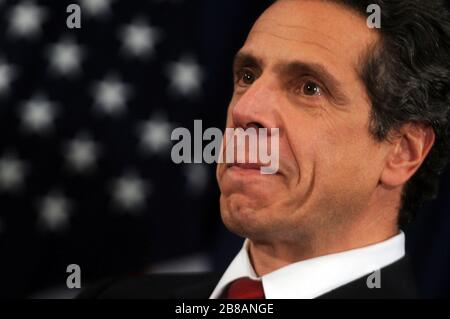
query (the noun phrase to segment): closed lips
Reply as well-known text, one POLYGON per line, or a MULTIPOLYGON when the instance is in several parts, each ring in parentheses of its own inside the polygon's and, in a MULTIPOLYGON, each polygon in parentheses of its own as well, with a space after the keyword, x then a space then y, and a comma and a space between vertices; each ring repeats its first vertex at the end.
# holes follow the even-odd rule
POLYGON ((260 169, 262 165, 257 163, 233 163, 235 164, 231 164, 230 167, 234 167, 235 166, 244 169, 255 169, 259 170, 260 169))

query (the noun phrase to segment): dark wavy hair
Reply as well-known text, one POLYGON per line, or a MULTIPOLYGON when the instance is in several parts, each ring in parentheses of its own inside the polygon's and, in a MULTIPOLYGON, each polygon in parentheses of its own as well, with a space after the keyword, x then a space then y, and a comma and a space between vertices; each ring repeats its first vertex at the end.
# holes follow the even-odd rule
POLYGON ((381 10, 381 26, 378 30, 381 37, 380 41, 368 49, 361 63, 360 74, 372 103, 371 114, 371 132, 376 139, 380 141, 387 139, 392 131, 409 122, 421 123, 432 127, 436 136, 434 145, 419 169, 406 184, 403 189, 398 225, 403 226, 410 222, 418 208, 427 200, 435 198, 438 192, 439 176, 448 164, 450 152, 450 16, 448 8, 443 1, 437 0, 345 0, 336 2, 356 10, 367 17, 366 9, 369 4, 378 4, 381 10))
POLYGON ((433 128, 436 137, 435 142, 430 152, 419 169, 403 188, 402 197, 398 221, 400 226, 404 226, 412 220, 418 208, 427 200, 435 198, 438 192, 439 176, 444 170, 449 161, 450 153, 450 17, 448 5, 440 0, 321 0, 344 6, 362 16, 366 19, 372 12, 367 13, 367 8, 371 3, 380 6, 381 26, 378 30, 381 39, 366 50, 360 61, 359 73, 371 101, 370 132, 379 142, 390 138, 390 133, 398 129, 404 124, 410 122, 422 123, 433 128))

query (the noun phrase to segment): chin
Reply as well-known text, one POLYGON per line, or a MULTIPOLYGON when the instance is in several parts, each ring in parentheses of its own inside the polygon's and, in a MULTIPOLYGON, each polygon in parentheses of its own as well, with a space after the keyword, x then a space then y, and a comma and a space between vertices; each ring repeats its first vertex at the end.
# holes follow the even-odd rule
POLYGON ((255 201, 233 198, 223 198, 222 195, 220 203, 221 209, 221 217, 224 224, 228 230, 242 237, 251 238, 260 236, 257 234, 263 234, 267 235, 273 228, 272 220, 268 214, 269 210, 266 208, 262 208, 260 202, 259 204, 255 201))

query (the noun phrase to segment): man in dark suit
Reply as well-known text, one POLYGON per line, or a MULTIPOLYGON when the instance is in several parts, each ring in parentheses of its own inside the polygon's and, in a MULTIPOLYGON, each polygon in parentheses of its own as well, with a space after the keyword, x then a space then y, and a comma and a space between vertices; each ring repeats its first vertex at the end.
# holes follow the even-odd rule
MULTIPOLYGON (((81 297, 100 298, 414 298, 418 296, 404 248, 405 236, 400 229, 411 217, 412 211, 425 200, 435 195, 438 175, 448 162, 450 109, 450 34, 449 15, 442 2, 412 0, 380 1, 333 0, 329 1, 281 0, 275 2, 255 23, 244 45, 236 56, 233 68, 235 89, 228 111, 226 127, 247 129, 278 128, 279 135, 268 135, 269 140, 277 138, 279 166, 275 174, 262 174, 260 169, 268 163, 218 163, 217 178, 221 193, 220 203, 222 220, 230 230, 246 239, 242 249, 224 273, 183 276, 155 276, 107 281, 87 290, 81 297)), ((230 140, 225 139, 223 153, 230 147, 230 140)))

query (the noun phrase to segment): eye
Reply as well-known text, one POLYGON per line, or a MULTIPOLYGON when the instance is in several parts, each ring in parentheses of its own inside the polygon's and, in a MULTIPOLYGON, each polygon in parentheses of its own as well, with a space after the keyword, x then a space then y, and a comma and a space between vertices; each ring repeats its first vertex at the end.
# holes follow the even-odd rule
POLYGON ((295 91, 297 91, 296 93, 302 94, 308 96, 319 96, 322 94, 322 90, 319 84, 316 83, 312 81, 305 81, 303 85, 300 88, 295 91))
POLYGON ((252 71, 248 69, 244 69, 237 72, 237 83, 240 85, 246 86, 250 85, 254 83, 256 79, 256 77, 252 71))

